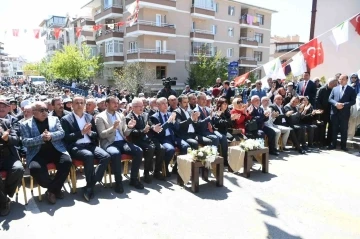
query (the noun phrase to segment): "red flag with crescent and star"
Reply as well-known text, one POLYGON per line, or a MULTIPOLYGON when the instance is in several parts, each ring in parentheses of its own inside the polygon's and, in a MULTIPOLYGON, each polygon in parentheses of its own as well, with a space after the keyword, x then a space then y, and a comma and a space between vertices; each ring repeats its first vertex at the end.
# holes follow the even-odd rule
POLYGON ((355 31, 360 35, 360 14, 358 14, 358 15, 354 17, 354 18, 350 20, 350 23, 355 27, 355 31))
POLYGON ((321 64, 324 62, 324 54, 322 44, 323 43, 319 42, 316 38, 301 46, 300 45, 300 49, 304 56, 304 58, 310 70, 321 64))
POLYGON ((76 36, 78 39, 81 35, 82 27, 76 27, 76 36))
POLYGON ((248 79, 249 75, 250 72, 248 72, 244 74, 235 78, 234 77, 234 82, 236 87, 244 84, 247 79, 248 79))

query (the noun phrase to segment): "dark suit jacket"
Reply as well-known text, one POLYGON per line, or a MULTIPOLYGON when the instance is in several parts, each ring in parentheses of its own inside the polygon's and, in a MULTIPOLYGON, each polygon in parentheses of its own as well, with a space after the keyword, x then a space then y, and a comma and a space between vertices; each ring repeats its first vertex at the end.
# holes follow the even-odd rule
MULTIPOLYGON (((72 149, 76 143, 77 140, 84 138, 84 137, 81 133, 81 129, 80 129, 73 112, 70 113, 61 118, 61 124, 63 129, 65 133, 63 140, 68 150, 72 149)), ((98 136, 94 120, 93 121, 93 116, 87 113, 83 113, 85 114, 85 119, 86 123, 92 123, 91 132, 89 136, 89 137, 92 143, 93 143, 98 146, 98 136)))
MULTIPOLYGON (((162 117, 160 112, 159 111, 157 112, 151 116, 150 115, 150 120, 153 126, 154 125, 161 123, 159 124, 162 126, 163 130, 159 133, 154 132, 154 137, 159 139, 160 141, 165 138, 166 134, 166 129, 169 129, 173 140, 175 140, 175 136, 174 133, 178 125, 177 123, 173 124, 173 123, 164 122, 163 117, 162 117)), ((167 112, 168 116, 170 116, 170 113, 167 112)))
POLYGON ((131 119, 132 116, 136 121, 136 124, 134 128, 132 129, 130 134, 129 136, 131 141, 136 144, 137 142, 141 141, 150 142, 150 140, 146 133, 144 131, 145 126, 147 125, 148 119, 148 114, 144 112, 138 117, 132 112, 126 116, 126 125, 131 119))
POLYGON ((190 116, 187 120, 185 113, 179 108, 173 111, 177 113, 176 121, 178 125, 178 127, 175 131, 175 134, 180 138, 184 138, 188 136, 188 133, 189 125, 193 124, 194 130, 196 127, 196 123, 192 121, 190 113, 189 114, 190 116))
POLYGON ((331 93, 332 89, 328 88, 328 85, 325 85, 318 89, 316 97, 316 106, 314 106, 318 109, 324 110, 324 114, 328 115, 330 112, 331 105, 329 102, 329 97, 331 93))
MULTIPOLYGON (((231 97, 235 96, 235 90, 230 87, 229 87, 226 94, 225 93, 225 97, 227 100, 228 104, 232 103, 230 101, 231 97)), ((226 89, 222 89, 221 94, 221 95, 224 94, 224 90, 226 89)))
POLYGON ((58 117, 60 121, 61 119, 62 118, 67 115, 71 113, 70 111, 64 110, 63 111, 63 115, 60 117, 56 115, 55 111, 52 111, 48 114, 51 116, 58 117))
MULTIPOLYGON (((3 147, 7 147, 12 156, 13 157, 17 159, 15 160, 20 160, 18 152, 15 146, 18 146, 20 141, 19 137, 14 129, 12 128, 11 123, 9 120, 4 119, 0 119, 0 122, 2 129, 0 133, 0 143, 3 144, 3 147), (7 131, 5 130, 10 129, 9 138, 8 136, 8 141, 5 141, 2 139, 3 131, 7 131)), ((1 167, 3 160, 6 160, 6 158, 0 158, 0 169, 1 167)))
POLYGON ((349 117, 350 117, 350 107, 356 103, 356 93, 353 87, 349 86, 346 86, 344 94, 341 97, 342 86, 340 85, 334 88, 333 88, 331 93, 329 97, 329 101, 331 104, 331 114, 340 114, 340 115, 345 117, 345 119, 349 117), (339 110, 335 107, 336 103, 344 103, 344 108, 340 110, 339 110))
POLYGON ((285 110, 283 106, 281 106, 281 110, 283 114, 280 114, 281 113, 277 106, 278 105, 273 104, 269 106, 273 112, 277 112, 279 113, 279 116, 275 119, 274 124, 277 125, 282 125, 286 126, 287 124, 285 112, 285 110), (282 119, 285 119, 285 121, 284 123, 282 119))
MULTIPOLYGON (((317 92, 316 84, 311 80, 308 80, 308 81, 304 94, 304 96, 308 96, 309 100, 309 102, 313 105, 315 105, 316 92, 317 92)), ((303 96, 302 91, 303 90, 305 81, 303 80, 304 81, 300 81, 297 86, 296 91, 299 96, 303 96)))
POLYGON ((209 129, 208 128, 208 123, 213 123, 211 118, 210 120, 210 112, 204 107, 207 113, 207 116, 205 116, 205 115, 202 110, 201 110, 199 106, 196 106, 193 111, 196 112, 200 112, 200 115, 197 122, 195 130, 196 132, 197 133, 202 136, 205 136, 210 133, 209 129))
POLYGON ((254 106, 253 112, 252 110, 251 114, 252 118, 256 120, 258 126, 258 130, 259 128, 260 130, 264 127, 264 123, 268 120, 268 117, 265 117, 263 108, 259 107, 258 108, 257 110, 254 106))

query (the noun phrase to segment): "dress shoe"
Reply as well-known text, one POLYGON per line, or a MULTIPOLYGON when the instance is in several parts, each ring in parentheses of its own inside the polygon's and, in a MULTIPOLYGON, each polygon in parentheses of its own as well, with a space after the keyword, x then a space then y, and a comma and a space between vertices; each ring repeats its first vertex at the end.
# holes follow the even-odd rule
POLYGON ((93 199, 94 197, 94 189, 92 186, 90 194, 90 199, 93 199))
POLYGON ((341 148, 342 151, 346 152, 350 151, 346 148, 341 148))
POLYGON ((85 187, 84 190, 83 195, 84 199, 88 202, 90 201, 92 192, 91 193, 91 188, 85 187))
POLYGON ((143 185, 139 180, 135 179, 131 179, 129 185, 135 187, 137 189, 144 189, 144 186, 143 185))
POLYGON ((55 197, 58 199, 63 199, 64 197, 65 196, 63 191, 61 190, 55 193, 55 197))
POLYGON ((147 173, 148 174, 144 174, 144 178, 143 179, 145 183, 150 184, 152 180, 151 176, 147 173))
POLYGON ((10 208, 11 202, 9 198, 6 199, 8 200, 4 203, 1 203, 0 206, 0 216, 7 216, 10 212, 10 208))
POLYGON ((334 150, 335 148, 335 147, 331 145, 327 147, 327 150, 334 150))
POLYGON ((165 178, 160 171, 156 171, 158 172, 154 172, 153 177, 158 180, 164 181, 165 179, 165 178))
POLYGON ((55 204, 56 202, 56 198, 55 194, 48 191, 47 190, 45 194, 47 199, 50 204, 55 204))
POLYGON ((171 174, 167 168, 166 171, 166 177, 171 177, 171 174))
POLYGON ((178 165, 174 166, 172 170, 172 174, 178 174, 178 170, 177 166, 178 165))
POLYGON ((122 194, 124 191, 123 187, 122 182, 116 182, 115 187, 115 189, 114 189, 116 193, 122 194))
POLYGON ((271 155, 278 156, 280 153, 276 151, 272 151, 268 153, 271 155))
POLYGON ((301 154, 305 154, 307 152, 305 150, 301 149, 300 149, 297 151, 301 154))

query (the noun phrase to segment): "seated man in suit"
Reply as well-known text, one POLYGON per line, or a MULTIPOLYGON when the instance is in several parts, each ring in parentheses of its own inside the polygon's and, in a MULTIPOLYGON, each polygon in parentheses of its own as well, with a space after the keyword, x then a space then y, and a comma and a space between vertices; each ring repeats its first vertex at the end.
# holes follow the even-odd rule
POLYGON ((204 93, 199 93, 197 99, 198 104, 194 111, 200 113, 200 115, 196 124, 196 130, 195 128, 196 133, 212 140, 212 145, 218 147, 219 143, 220 145, 223 158, 224 156, 224 160, 226 163, 227 159, 228 143, 226 136, 225 136, 218 132, 214 130, 214 128, 212 122, 212 116, 213 112, 209 112, 209 111, 206 107, 206 94, 204 93))
POLYGON ((263 137, 264 137, 264 133, 268 138, 269 152, 269 154, 278 156, 280 154, 276 148, 275 139, 276 135, 275 131, 266 125, 265 126, 265 122, 269 119, 270 112, 268 110, 265 114, 263 108, 260 107, 260 100, 259 96, 255 95, 251 97, 251 104, 248 109, 252 118, 256 120, 258 127, 258 133, 257 131, 258 136, 263 137))
MULTIPOLYGON (((308 151, 308 146, 307 148, 305 136, 306 128, 300 124, 301 113, 298 110, 299 101, 299 97, 293 97, 290 102, 286 105, 284 107, 284 113, 286 117, 286 120, 288 124, 293 130, 295 133, 297 137, 296 137, 299 143, 302 147, 301 146, 301 151, 298 149, 300 153, 304 153, 304 151, 308 151)), ((292 141, 295 145, 296 148, 297 146, 297 142, 292 141)), ((294 139, 293 137, 292 140, 294 139)))
POLYGON ((11 121, 3 119, 8 113, 10 106, 8 102, 0 99, 0 171, 6 171, 7 175, 5 182, 0 177, 0 216, 7 216, 10 212, 10 202, 11 202, 9 197, 13 197, 17 187, 20 183, 24 173, 24 169, 21 162, 17 151, 15 147, 19 144, 20 139, 15 131, 11 126, 11 121))
MULTIPOLYGON (((285 111, 282 105, 283 99, 284 98, 280 95, 276 95, 274 98, 274 104, 270 105, 269 107, 271 108, 273 112, 277 112, 279 114, 278 115, 274 121, 274 124, 281 130, 290 128, 290 137, 293 144, 295 148, 300 154, 304 154, 305 152, 300 146, 299 140, 294 129, 293 131, 287 121, 287 118, 285 114, 285 111)), ((285 140, 283 144, 284 150, 286 145, 285 140)))
POLYGON ((130 135, 131 131, 136 126, 136 121, 132 119, 126 124, 125 116, 121 113, 117 112, 119 103, 119 98, 112 96, 106 98, 105 102, 106 104, 106 110, 98 114, 95 121, 100 140, 100 146, 109 153, 111 157, 112 167, 115 178, 115 192, 119 193, 123 193, 124 191, 122 183, 121 154, 128 154, 132 156, 132 164, 130 180, 130 185, 138 189, 143 189, 144 187, 142 183, 138 179, 138 175, 142 159, 143 153, 141 148, 127 141, 126 137, 130 135))
POLYGON ((160 124, 162 129, 160 132, 155 128, 153 128, 154 132, 158 131, 155 136, 164 147, 165 149, 165 155, 164 159, 166 168, 166 176, 168 177, 172 176, 168 170, 168 165, 174 155, 176 146, 180 149, 180 154, 187 154, 187 149, 191 146, 187 142, 175 136, 174 132, 178 126, 176 120, 176 113, 174 112, 170 114, 167 110, 168 110, 167 98, 162 97, 157 100, 157 104, 159 111, 151 116, 150 120, 153 126, 154 127, 160 124))
POLYGON ((162 165, 163 159, 165 155, 165 148, 160 148, 155 151, 156 147, 155 145, 147 135, 151 128, 148 123, 148 114, 143 111, 144 107, 142 98, 133 98, 132 103, 133 111, 129 113, 126 117, 126 122, 129 123, 132 119, 136 120, 136 125, 131 131, 129 137, 131 140, 131 142, 138 146, 143 150, 144 154, 144 182, 151 183, 150 171, 153 171, 153 158, 156 154, 156 159, 154 175, 155 179, 163 180, 164 178, 161 172, 162 165))
POLYGON ((331 114, 330 119, 332 126, 332 144, 328 149, 335 149, 337 142, 337 135, 340 129, 341 138, 341 142, 340 146, 343 151, 349 151, 346 147, 347 136, 349 119, 350 117, 350 109, 356 102, 356 94, 355 89, 348 85, 347 86, 348 79, 348 75, 341 75, 339 79, 340 85, 333 88, 329 97, 329 102, 331 105, 331 114))
POLYGON ((85 100, 82 96, 76 96, 73 100, 73 112, 65 116, 60 120, 65 133, 64 142, 72 157, 83 161, 87 185, 84 189, 83 196, 88 203, 94 195, 94 189, 96 182, 101 182, 102 178, 110 160, 110 155, 103 149, 97 146, 98 144, 96 128, 93 118, 90 114, 84 112, 85 100), (94 171, 94 161, 96 158, 99 162, 94 171))
POLYGON ((48 189, 46 193, 47 200, 52 204, 56 204, 56 199, 62 199, 64 195, 61 189, 69 173, 72 161, 62 141, 65 135, 65 133, 58 118, 53 116, 48 116, 46 104, 42 102, 35 102, 32 106, 33 114, 33 118, 20 124, 23 145, 27 148, 27 153, 26 158, 28 167, 29 167, 31 176, 37 181, 40 186, 48 189), (47 164, 54 163, 56 166, 56 174, 54 179, 51 179, 48 173, 47 164))
POLYGON ((179 126, 175 131, 175 134, 180 138, 186 141, 190 145, 192 149, 198 149, 198 144, 205 145, 212 145, 212 140, 196 133, 195 132, 196 124, 200 115, 200 112, 192 112, 188 111, 189 103, 189 98, 185 95, 180 95, 178 98, 179 103, 179 107, 175 111, 177 114, 176 120, 179 126))
POLYGON ((58 117, 59 120, 66 115, 70 113, 70 112, 64 109, 64 104, 61 98, 59 97, 57 98, 53 98, 51 102, 51 106, 52 105, 54 109, 53 111, 49 113, 49 117, 50 116, 58 117))

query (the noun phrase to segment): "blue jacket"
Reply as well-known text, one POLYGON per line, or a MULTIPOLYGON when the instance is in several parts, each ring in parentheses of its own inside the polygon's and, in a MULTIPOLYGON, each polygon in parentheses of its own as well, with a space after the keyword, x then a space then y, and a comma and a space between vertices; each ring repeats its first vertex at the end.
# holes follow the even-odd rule
POLYGON ((332 106, 331 107, 331 115, 335 114, 339 114, 344 117, 344 121, 345 120, 349 117, 350 117, 350 107, 356 103, 356 94, 354 88, 348 85, 346 86, 345 91, 341 97, 342 86, 340 85, 338 86, 333 88, 331 93, 329 97, 329 102, 332 106), (344 108, 339 110, 335 107, 336 103, 344 103, 344 108))

